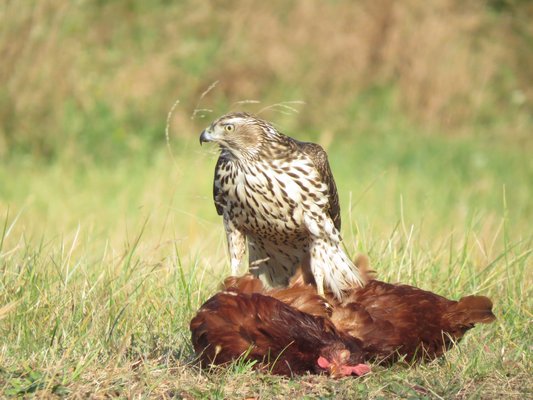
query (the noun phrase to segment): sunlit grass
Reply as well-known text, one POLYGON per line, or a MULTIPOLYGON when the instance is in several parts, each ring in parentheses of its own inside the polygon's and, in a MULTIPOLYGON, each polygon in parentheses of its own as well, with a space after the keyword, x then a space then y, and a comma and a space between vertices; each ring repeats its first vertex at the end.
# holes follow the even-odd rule
POLYGON ((345 147, 333 146, 329 155, 338 183, 343 210, 343 234, 349 254, 368 253, 381 280, 414 284, 455 299, 468 294, 485 294, 494 300, 497 321, 493 325, 476 327, 457 348, 436 362, 414 368, 399 365, 389 370, 376 367, 370 376, 334 382, 323 377, 306 377, 290 380, 253 373, 244 362, 227 370, 201 371, 194 366, 187 325, 197 309, 215 290, 228 269, 222 225, 210 199, 214 149, 198 148, 196 142, 173 143, 172 157, 165 148, 157 152, 146 162, 131 157, 113 166, 92 164, 80 166, 62 162, 46 166, 20 162, 3 164, 0 175, 13 184, 1 188, 2 218, 0 248, 0 334, 4 339, 0 349, 0 386, 4 394, 79 395, 98 393, 114 396, 191 396, 199 398, 302 396, 345 397, 356 396, 497 397, 501 395, 520 398, 527 389, 531 368, 531 270, 530 185, 531 165, 523 148, 481 144, 469 139, 430 141, 405 136, 405 142, 358 138, 345 147), (481 154, 486 163, 473 171, 471 163, 481 154))

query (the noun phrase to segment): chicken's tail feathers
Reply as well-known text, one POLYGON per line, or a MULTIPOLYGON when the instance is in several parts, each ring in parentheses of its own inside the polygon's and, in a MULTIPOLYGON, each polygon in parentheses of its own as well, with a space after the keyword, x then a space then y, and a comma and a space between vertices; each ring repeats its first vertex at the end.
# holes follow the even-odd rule
POLYGON ((354 265, 359 269, 362 279, 365 284, 370 281, 375 279, 377 274, 376 271, 371 269, 370 265, 370 261, 368 256, 364 254, 359 254, 354 260, 354 265))
POLYGON ((496 318, 492 311, 493 303, 488 297, 471 295, 462 298, 453 306, 447 314, 448 318, 449 318, 464 325, 469 325, 477 323, 492 323, 496 318))

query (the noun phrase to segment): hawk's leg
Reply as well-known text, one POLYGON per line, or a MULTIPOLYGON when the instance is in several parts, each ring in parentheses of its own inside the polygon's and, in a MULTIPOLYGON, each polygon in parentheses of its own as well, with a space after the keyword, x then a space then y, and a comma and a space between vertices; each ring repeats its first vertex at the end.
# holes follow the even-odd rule
POLYGON ((310 265, 310 269, 315 281, 317 290, 317 294, 320 296, 324 296, 324 273, 323 269, 324 265, 320 261, 322 255, 320 249, 317 248, 316 243, 312 244, 310 249, 311 255, 310 265))
POLYGON ((232 276, 238 276, 239 267, 241 263, 245 253, 246 245, 246 238, 244 234, 239 230, 235 226, 228 217, 224 216, 224 227, 226 232, 226 236, 228 245, 228 249, 230 257, 231 272, 232 276))

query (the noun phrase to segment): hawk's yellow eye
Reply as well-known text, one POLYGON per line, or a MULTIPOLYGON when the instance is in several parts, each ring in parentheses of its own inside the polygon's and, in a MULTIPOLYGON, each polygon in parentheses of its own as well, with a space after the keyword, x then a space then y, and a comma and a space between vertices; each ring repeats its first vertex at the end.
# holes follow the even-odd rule
POLYGON ((228 132, 232 132, 234 129, 234 125, 230 124, 228 124, 224 126, 225 130, 228 132))

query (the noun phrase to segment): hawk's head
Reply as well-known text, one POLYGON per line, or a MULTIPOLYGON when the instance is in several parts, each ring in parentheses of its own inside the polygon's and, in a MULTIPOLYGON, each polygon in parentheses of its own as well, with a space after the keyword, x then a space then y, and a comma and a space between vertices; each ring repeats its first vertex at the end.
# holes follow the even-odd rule
POLYGON ((204 142, 215 142, 222 148, 227 150, 237 158, 253 158, 257 157, 264 143, 270 138, 280 135, 271 124, 258 118, 251 114, 239 112, 224 115, 216 120, 207 128, 202 133, 200 137, 200 145, 204 142))

